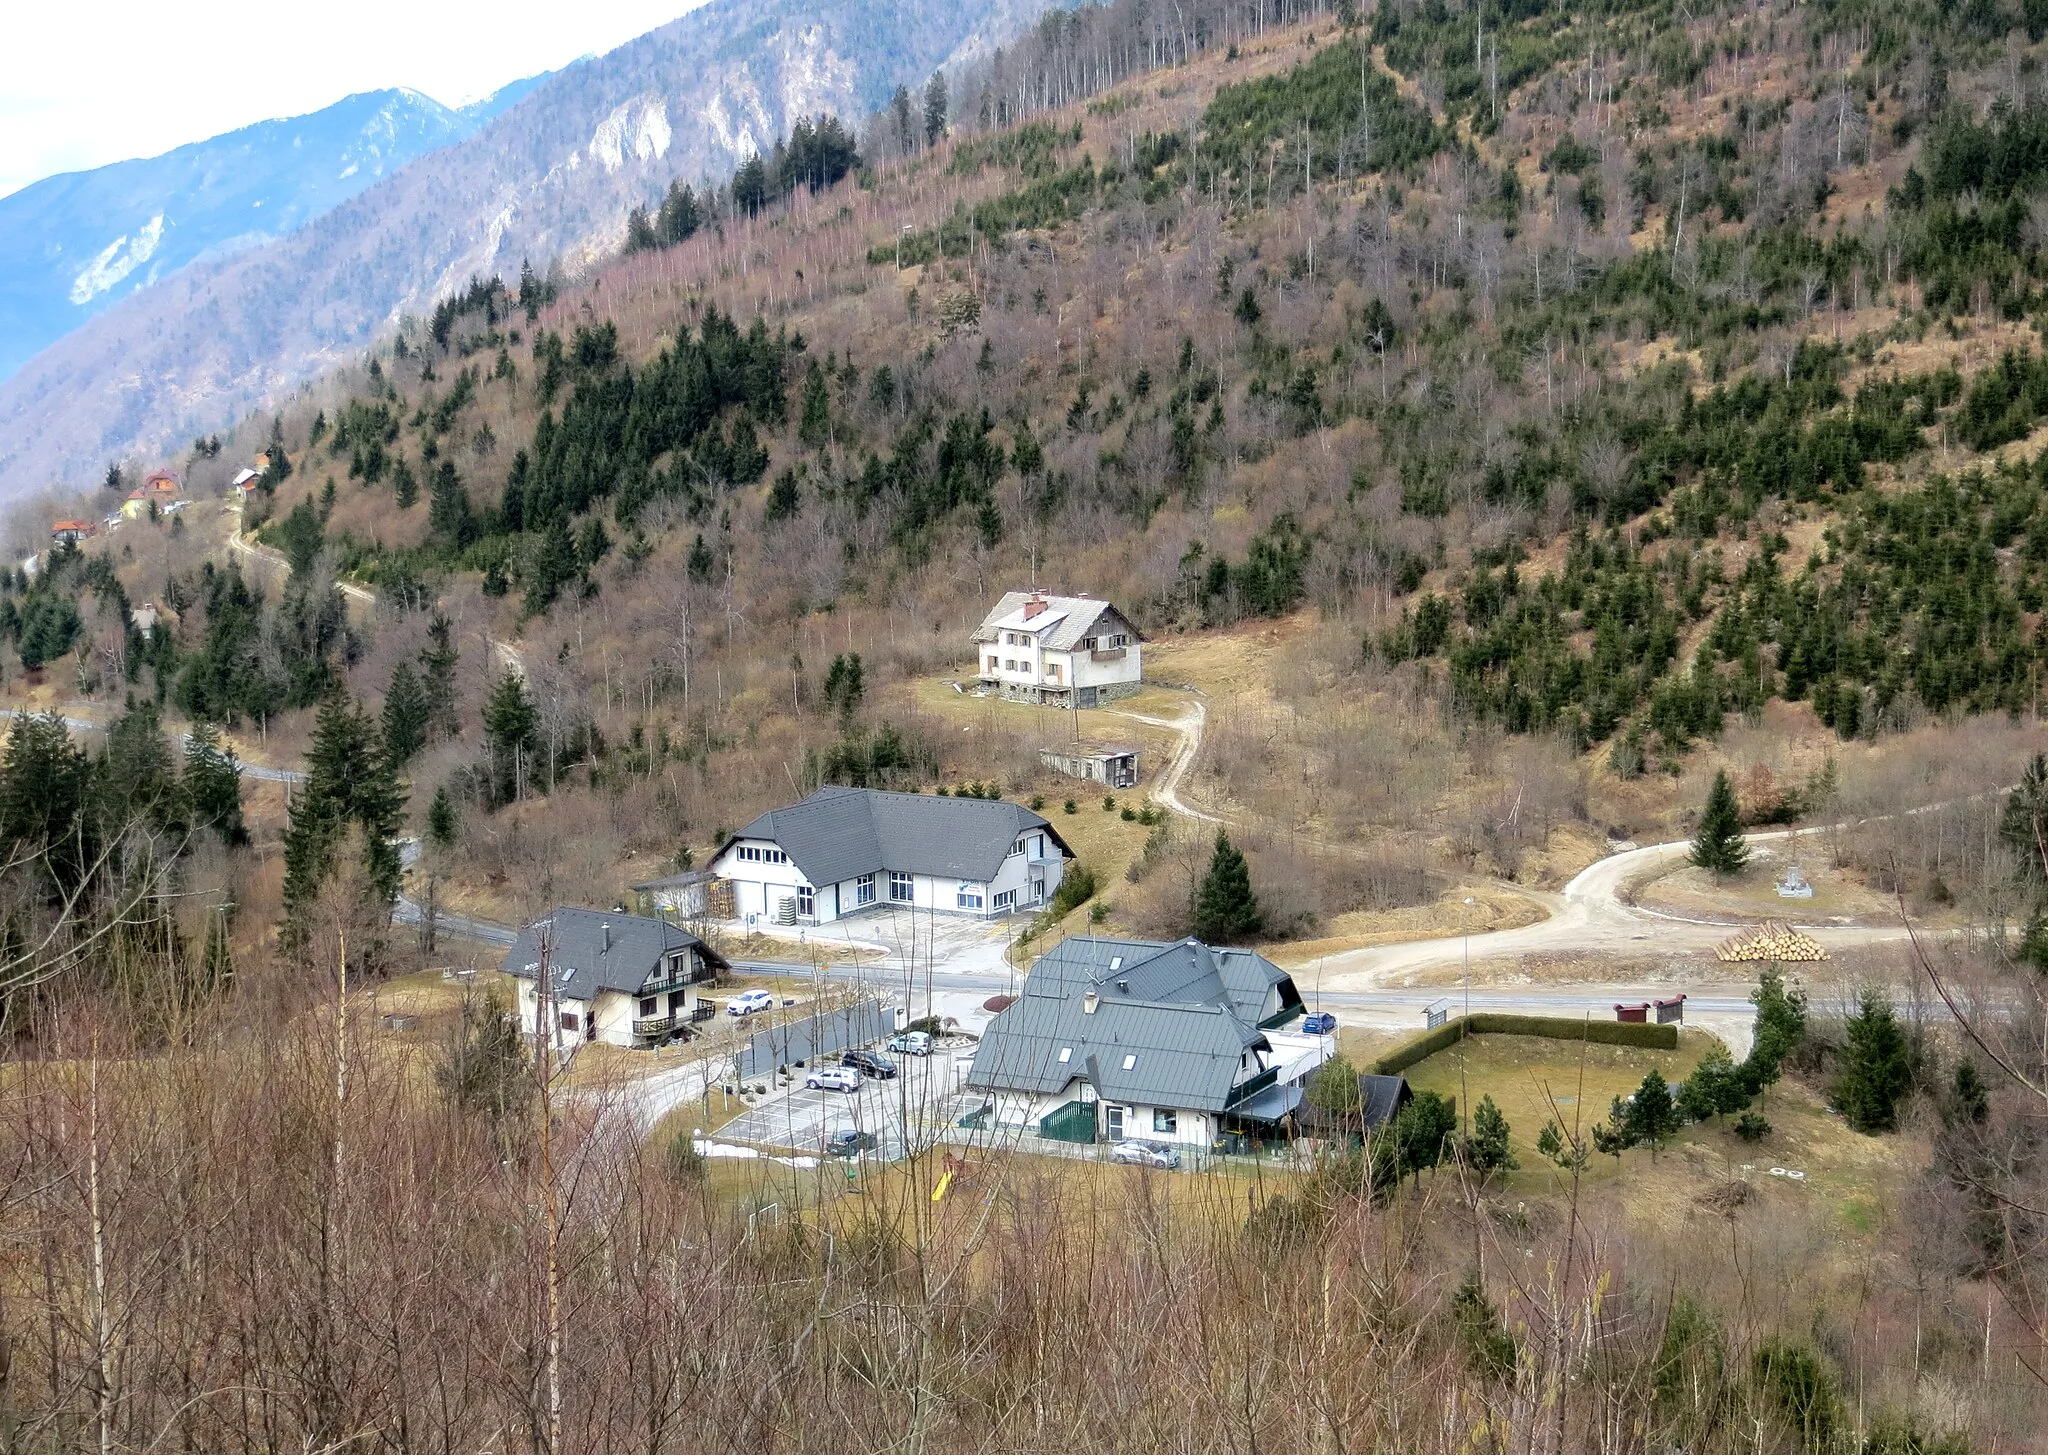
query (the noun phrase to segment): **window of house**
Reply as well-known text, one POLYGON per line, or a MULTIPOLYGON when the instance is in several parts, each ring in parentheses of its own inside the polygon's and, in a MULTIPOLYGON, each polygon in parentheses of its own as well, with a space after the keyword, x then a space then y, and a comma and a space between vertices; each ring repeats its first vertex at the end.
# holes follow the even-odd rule
POLYGON ((1120 954, 1112 957, 1109 963, 1109 969, 1113 972, 1119 969, 1123 962, 1123 958, 1120 954))
POLYGON ((1155 1133, 1175 1133, 1177 1129, 1177 1111, 1165 1109, 1155 1109, 1153 1113, 1153 1129, 1155 1133))
POLYGON ((859 878, 856 882, 856 895, 857 905, 863 906, 873 904, 876 900, 876 874, 870 873, 859 878))
POLYGON ((1055 664, 1048 664, 1047 669, 1047 675, 1049 680, 1056 682, 1061 680, 1061 669, 1059 665, 1055 664))
POLYGON ((980 910, 983 906, 983 886, 978 883, 969 883, 963 882, 958 885, 956 893, 956 907, 962 909, 980 910))
POLYGON ((1006 659, 1004 663, 1004 669, 1013 671, 1017 669, 1017 665, 1014 659, 1006 659))
POLYGON ((1072 1057, 1072 1047, 1062 1047, 1059 1052, 1057 1059, 1060 1064, 1066 1064, 1070 1062, 1072 1057))
POLYGON ((987 660, 987 666, 988 670, 993 671, 998 670, 999 660, 996 656, 990 656, 987 660))
POLYGON ((1008 890, 997 893, 994 898, 993 907, 996 912, 1007 912, 1014 909, 1017 895, 1017 890, 1008 890))
POLYGON ((802 917, 814 917, 816 912, 815 903, 815 889, 810 886, 799 886, 797 890, 798 912, 802 917))
POLYGON ((560 1029, 574 1033, 581 1028, 581 1016, 575 1012, 563 1012, 560 1016, 560 1029))
POLYGON ((890 898, 892 902, 909 903, 914 901, 914 879, 912 874, 893 870, 890 875, 890 898))
POLYGON ((1080 645, 1083 650, 1093 651, 1098 649, 1099 639, 1095 637, 1089 637, 1083 639, 1080 645))
POLYGON ((639 1000, 639 1015, 643 1018, 653 1018, 657 1012, 658 1002, 656 998, 646 997, 639 1000))
POLYGON ((1122 1069, 1126 1071, 1134 1070, 1136 1059, 1136 1054, 1128 1054, 1123 1058, 1122 1069))
POLYGON ((1110 646, 1113 648, 1120 648, 1128 645, 1128 636, 1125 634, 1115 634, 1110 639, 1110 646))

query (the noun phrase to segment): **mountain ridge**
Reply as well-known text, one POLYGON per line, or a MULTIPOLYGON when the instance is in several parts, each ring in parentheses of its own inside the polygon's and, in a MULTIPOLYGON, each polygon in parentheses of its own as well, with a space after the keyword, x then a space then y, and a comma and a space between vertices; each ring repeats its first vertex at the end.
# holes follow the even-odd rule
POLYGON ((0 380, 85 321, 185 266, 266 242, 295 230, 429 151, 473 134, 551 75, 544 73, 512 82, 470 105, 452 108, 411 87, 388 87, 353 93, 315 111, 257 122, 161 153, 43 178, 0 198, 0 380))
POLYGON ((990 0, 968 7, 849 0, 826 5, 714 3, 547 79, 469 137, 425 155, 277 241, 193 265, 120 303, 56 343, 0 385, 0 493, 15 495, 57 479, 84 480, 111 455, 160 454, 194 434, 220 428, 360 347, 407 312, 422 312, 473 273, 515 272, 523 259, 583 265, 619 243, 629 207, 650 201, 671 177, 720 175, 755 151, 766 151, 797 116, 824 111, 862 118, 898 84, 990 49, 999 37, 1043 8, 1042 0, 990 0))

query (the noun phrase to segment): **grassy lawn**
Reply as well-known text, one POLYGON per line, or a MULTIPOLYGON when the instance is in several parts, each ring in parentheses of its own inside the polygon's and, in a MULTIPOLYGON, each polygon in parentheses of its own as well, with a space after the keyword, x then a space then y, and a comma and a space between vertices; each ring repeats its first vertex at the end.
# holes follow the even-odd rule
POLYGON ((1541 1162, 1534 1145, 1554 1107, 1569 1129, 1576 1111, 1586 1129, 1606 1117, 1613 1098, 1633 1092, 1647 1072, 1657 1070, 1674 1083, 1683 1080, 1714 1040, 1703 1031, 1681 1030, 1678 1050, 1667 1052, 1527 1036, 1477 1035, 1410 1068, 1406 1073, 1412 1087, 1447 1095, 1459 1103, 1461 1115, 1483 1095, 1490 1095, 1508 1119, 1517 1156, 1527 1165, 1541 1162))

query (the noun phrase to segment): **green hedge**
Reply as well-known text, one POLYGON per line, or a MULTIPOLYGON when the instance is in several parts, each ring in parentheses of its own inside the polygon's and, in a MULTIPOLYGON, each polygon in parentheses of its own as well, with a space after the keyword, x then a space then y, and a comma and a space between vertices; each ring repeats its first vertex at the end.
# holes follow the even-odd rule
POLYGON ((1374 1074, 1395 1075, 1460 1041, 1465 1034, 1519 1035, 1670 1051, 1678 1047, 1678 1025, 1589 1020, 1480 1012, 1469 1017, 1454 1018, 1379 1059, 1372 1068, 1374 1074))

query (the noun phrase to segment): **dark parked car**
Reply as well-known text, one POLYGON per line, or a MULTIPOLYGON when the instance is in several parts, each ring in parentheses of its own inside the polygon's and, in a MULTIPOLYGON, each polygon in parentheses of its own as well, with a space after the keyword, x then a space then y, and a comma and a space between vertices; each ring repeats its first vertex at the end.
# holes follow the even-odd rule
POLYGON ((835 1134, 828 1142, 825 1148, 827 1155, 838 1157, 851 1157, 865 1151, 874 1151, 878 1146, 878 1140, 873 1133, 851 1129, 847 1129, 835 1134))
POLYGON ((1316 1013, 1305 1016, 1301 1024, 1302 1033, 1316 1035, 1324 1035, 1335 1033, 1337 1022, 1334 1013, 1316 1013))
POLYGON ((862 1050, 852 1050, 842 1056, 842 1064, 853 1067, 865 1076, 884 1080, 898 1077, 898 1067, 894 1061, 879 1053, 862 1050))

